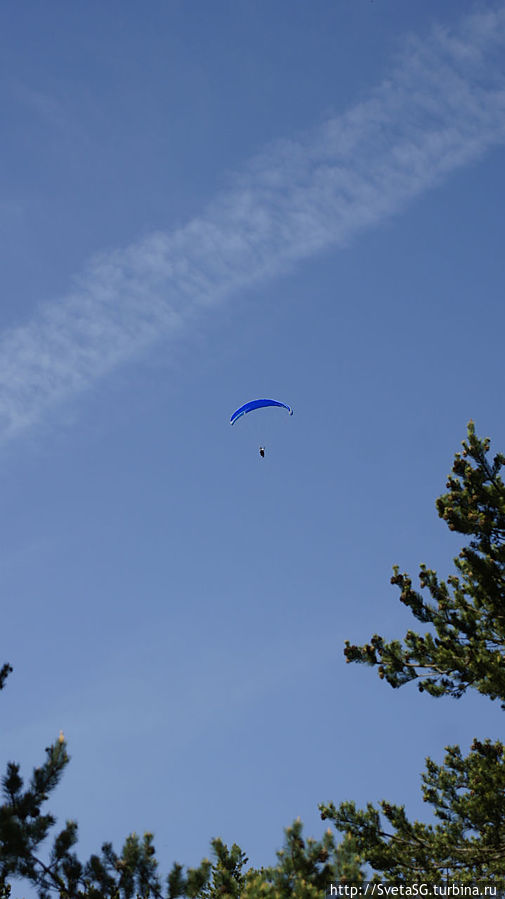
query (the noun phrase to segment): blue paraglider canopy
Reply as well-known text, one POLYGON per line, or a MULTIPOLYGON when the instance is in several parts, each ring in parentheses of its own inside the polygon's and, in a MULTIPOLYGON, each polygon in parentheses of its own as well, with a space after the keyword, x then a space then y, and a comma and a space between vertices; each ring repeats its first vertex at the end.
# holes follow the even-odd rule
POLYGON ((256 399, 245 404, 236 410, 232 415, 230 419, 230 424, 233 424, 242 416, 254 410, 265 407, 274 406, 285 408, 291 416, 293 412, 292 408, 287 404, 271 399, 256 399))

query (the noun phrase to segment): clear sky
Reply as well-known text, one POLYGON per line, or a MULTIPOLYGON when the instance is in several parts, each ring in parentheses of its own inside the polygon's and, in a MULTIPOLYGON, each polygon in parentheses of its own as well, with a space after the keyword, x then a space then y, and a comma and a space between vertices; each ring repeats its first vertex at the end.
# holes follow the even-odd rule
POLYGON ((505 450, 503 398, 504 269, 505 3, 458 0, 167 0, 70 3, 5 0, 0 7, 1 196, 0 398, 2 660, 15 666, 2 700, 2 761, 20 760, 27 774, 62 728, 73 760, 50 808, 79 822, 83 856, 132 832, 154 831, 161 866, 199 863, 214 835, 240 844, 254 864, 269 864, 282 844, 284 828, 299 814, 314 837, 322 834, 318 801, 405 801, 409 814, 427 816, 418 791, 426 754, 440 761, 446 743, 460 742, 466 751, 473 736, 503 738, 503 714, 480 697, 435 701, 409 687, 395 693, 370 670, 344 664, 343 641, 364 642, 375 632, 399 638, 413 622, 389 582, 393 563, 415 575, 421 561, 448 575, 460 543, 438 519, 434 505, 471 417, 497 449, 505 450), (294 416, 273 409, 228 425, 234 408, 261 395, 292 404, 294 416))

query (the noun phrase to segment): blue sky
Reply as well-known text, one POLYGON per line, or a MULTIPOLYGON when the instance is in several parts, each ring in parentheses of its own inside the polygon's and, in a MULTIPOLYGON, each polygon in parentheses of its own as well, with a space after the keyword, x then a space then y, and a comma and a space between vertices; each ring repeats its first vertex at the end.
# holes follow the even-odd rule
POLYGON ((344 639, 364 643, 373 632, 399 638, 412 623, 389 580, 393 563, 415 575, 421 561, 448 575, 460 543, 437 518, 434 505, 470 419, 503 450, 503 213, 505 118, 505 4, 390 0, 236 2, 90 3, 3 3, 0 12, 2 136, 0 386, 2 657, 16 669, 2 695, 3 761, 18 759, 28 772, 62 728, 73 760, 52 805, 61 820, 78 818, 83 856, 109 838, 118 846, 130 831, 153 830, 162 868, 199 862, 214 835, 240 843, 255 865, 272 862, 286 826, 299 814, 315 837, 322 832, 317 802, 390 799, 425 817, 418 786, 426 754, 440 760, 445 744, 504 733, 500 709, 477 697, 435 702, 411 687, 394 693, 369 670, 344 665, 344 639), (229 427, 229 415, 243 402, 265 394, 293 405, 293 417, 269 409, 229 427))

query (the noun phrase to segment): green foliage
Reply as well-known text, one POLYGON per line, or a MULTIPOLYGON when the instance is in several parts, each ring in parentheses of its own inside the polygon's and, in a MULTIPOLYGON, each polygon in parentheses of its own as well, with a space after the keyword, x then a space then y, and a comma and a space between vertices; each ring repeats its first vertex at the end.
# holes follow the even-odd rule
MULTIPOLYGON (((17 764, 9 762, 3 782, 3 803, 0 807, 0 899, 8 899, 12 890, 7 880, 23 877, 36 887, 42 899, 178 899, 320 899, 330 881, 357 885, 364 880, 362 865, 369 864, 375 879, 406 883, 448 880, 462 885, 481 880, 505 890, 505 745, 475 738, 466 757, 458 746, 448 746, 442 765, 427 757, 422 780, 423 799, 434 815, 432 824, 409 820, 404 807, 384 801, 358 810, 353 802, 320 805, 322 819, 331 822, 344 838, 338 843, 330 827, 320 840, 304 837, 300 819, 285 831, 285 843, 272 867, 248 868, 246 855, 236 843, 229 848, 219 838, 212 841, 213 857, 190 869, 175 863, 165 881, 160 877, 152 834, 128 835, 119 855, 108 842, 85 863, 76 857, 77 823, 68 820, 42 859, 41 851, 57 822, 44 808, 69 761, 63 735, 45 750, 46 758, 26 787, 17 764)), ((435 696, 460 697, 471 687, 505 706, 505 488, 500 473, 505 461, 503 454, 488 460, 489 440, 478 440, 471 422, 462 453, 456 454, 446 493, 436 501, 438 512, 449 528, 470 538, 455 560, 456 572, 444 581, 424 565, 420 565, 420 591, 413 590, 411 578, 395 567, 392 583, 400 587, 401 600, 427 629, 423 635, 409 629, 403 641, 387 641, 375 634, 365 646, 345 645, 346 660, 377 666, 379 676, 396 689, 415 680, 420 691, 435 696)), ((0 691, 12 669, 6 664, 0 671, 0 691)))
POLYGON ((338 809, 333 803, 321 807, 322 816, 333 821, 339 830, 348 829, 353 835, 361 852, 373 869, 380 871, 383 879, 398 882, 426 881, 437 882, 443 877, 450 877, 451 881, 466 884, 476 881, 492 882, 503 890, 505 886, 504 864, 505 848, 505 767, 503 744, 474 740, 470 754, 464 758, 458 745, 447 747, 443 765, 439 766, 428 757, 423 778, 423 799, 433 806, 434 814, 440 823, 433 825, 409 821, 403 808, 384 801, 379 804, 382 814, 370 804, 363 810, 357 810, 353 802, 342 803, 338 809))
POLYGON ((445 583, 434 571, 421 564, 419 577, 421 590, 427 590, 432 601, 427 600, 413 588, 409 574, 400 574, 396 565, 391 581, 401 589, 400 599, 421 623, 431 625, 431 630, 421 635, 409 630, 402 642, 395 640, 388 643, 380 635, 374 635, 365 646, 356 646, 346 642, 345 655, 347 660, 378 666, 379 677, 384 678, 395 688, 417 679, 419 689, 435 697, 446 695, 460 697, 470 686, 493 699, 499 699, 505 709, 505 657, 503 653, 505 638, 505 486, 499 473, 505 462, 505 456, 497 454, 491 464, 486 457, 490 444, 488 439, 478 440, 471 422, 468 427, 468 440, 463 442, 463 452, 456 454, 452 471, 447 482, 448 492, 437 500, 438 512, 452 530, 471 536, 470 544, 463 548, 454 562, 458 573, 450 576, 445 583))
POLYGON ((54 744, 46 748, 46 761, 34 771, 29 785, 26 789, 17 764, 9 763, 3 780, 4 802, 0 809, 0 899, 8 899, 11 890, 6 878, 24 878, 35 886, 41 899, 57 896, 61 899, 174 899, 181 896, 189 899, 254 899, 265 896, 269 899, 287 899, 292 896, 307 899, 321 895, 329 881, 338 878, 355 882, 363 880, 355 841, 349 836, 338 846, 330 829, 320 841, 303 837, 300 819, 287 829, 284 848, 278 852, 278 863, 268 868, 245 870, 248 859, 236 843, 229 849, 219 838, 212 841, 214 861, 204 858, 198 867, 185 870, 181 865, 174 864, 164 886, 158 874, 158 864, 152 834, 146 833, 142 838, 134 833, 128 836, 119 855, 108 842, 85 863, 80 862, 74 850, 77 840, 77 824, 72 820, 54 837, 48 860, 44 861, 39 850, 56 823, 52 814, 43 814, 42 807, 56 787, 69 760, 62 733, 54 744))
POLYGON ((211 841, 215 860, 211 868, 209 862, 209 877, 204 887, 193 894, 204 899, 219 899, 223 897, 231 899, 238 899, 242 894, 245 878, 244 867, 248 860, 239 846, 234 843, 230 850, 219 837, 211 841))
MULTIPOLYGON (((0 809, 0 881, 11 875, 26 877, 32 880, 41 872, 41 887, 44 880, 43 866, 37 861, 36 854, 40 845, 46 838, 56 821, 51 814, 41 814, 41 808, 49 794, 58 784, 68 760, 65 743, 59 739, 51 746, 46 748, 46 758, 42 766, 34 770, 29 786, 25 790, 23 780, 19 772, 19 766, 11 761, 7 766, 7 772, 2 781, 4 802, 0 809)), ((65 840, 63 834, 73 826, 70 822, 56 840, 65 840)))
MULTIPOLYGON (((378 674, 395 689, 417 679, 419 689, 435 697, 446 695, 460 698, 470 686, 505 706, 505 487, 500 475, 505 459, 500 453, 489 463, 487 456, 491 442, 477 439, 472 422, 462 452, 457 454, 447 484, 448 492, 437 500, 437 512, 450 528, 471 538, 455 560, 457 572, 445 582, 423 564, 420 568, 421 590, 428 590, 431 601, 413 589, 411 579, 395 567, 392 582, 401 588, 401 600, 419 621, 432 629, 422 635, 409 630, 403 641, 388 642, 375 634, 365 646, 345 645, 346 660, 378 666, 378 674)), ((352 802, 319 806, 323 819, 332 820, 338 830, 351 833, 362 856, 384 880, 411 882, 415 879, 438 881, 443 877, 462 884, 480 880, 505 888, 505 749, 502 743, 475 739, 466 758, 458 746, 448 746, 442 766, 428 758, 422 780, 423 799, 432 809, 436 824, 410 822, 403 807, 382 801, 377 809, 371 804, 359 811, 352 802)))
POLYGON ((329 828, 320 841, 311 838, 303 839, 301 819, 297 819, 291 827, 287 828, 284 848, 277 853, 278 862, 275 866, 249 871, 241 899, 292 899, 319 899, 324 894, 329 883, 337 881, 356 884, 363 882, 364 877, 360 863, 360 857, 355 840, 348 834, 340 845, 336 844, 333 832, 329 828))

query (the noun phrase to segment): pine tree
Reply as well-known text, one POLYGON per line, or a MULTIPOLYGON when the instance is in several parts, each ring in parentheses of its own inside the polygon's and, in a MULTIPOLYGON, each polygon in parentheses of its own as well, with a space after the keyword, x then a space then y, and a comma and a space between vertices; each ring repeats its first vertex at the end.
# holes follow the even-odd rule
MULTIPOLYGON (((434 697, 449 696, 460 698, 470 687, 505 706, 505 486, 500 475, 505 456, 498 454, 489 462, 490 441, 478 439, 471 421, 462 453, 457 453, 447 484, 448 492, 437 500, 437 512, 450 529, 471 538, 455 560, 456 573, 442 581, 434 571, 421 564, 419 577, 421 593, 413 588, 411 578, 396 567, 391 581, 401 589, 400 599, 429 630, 422 635, 409 629, 403 641, 387 642, 376 633, 365 646, 345 645, 346 660, 376 666, 380 677, 396 688, 416 680, 419 690, 434 697)), ((359 811, 351 801, 337 807, 332 803, 320 807, 323 819, 333 820, 339 830, 351 833, 361 854, 382 879, 407 882, 417 879, 437 881, 443 877, 464 884, 480 880, 505 888, 505 747, 501 742, 475 739, 466 758, 457 745, 447 747, 441 766, 428 757, 422 780, 423 799, 433 810, 437 823, 433 825, 409 820, 403 807, 382 801, 378 809, 371 804, 359 811)))
MULTIPOLYGON (((147 833, 141 838, 134 833, 127 837, 119 856, 108 842, 103 845, 100 854, 92 855, 86 863, 81 863, 73 850, 77 842, 77 822, 67 821, 64 828, 54 837, 48 856, 42 852, 42 845, 56 824, 54 816, 42 810, 57 786, 69 761, 65 736, 61 733, 54 743, 45 749, 45 759, 42 765, 34 769, 29 783, 26 787, 18 764, 9 761, 2 783, 4 800, 0 807, 0 899, 7 899, 11 894, 10 880, 21 878, 36 886, 40 899, 56 896, 63 899, 171 899, 188 891, 188 895, 196 895, 207 882, 211 864, 205 859, 197 869, 190 869, 184 877, 180 866, 174 865, 165 890, 157 873, 157 864, 152 834, 147 833), (182 887, 183 893, 171 889, 177 882, 182 887)), ((0 691, 5 685, 6 679, 13 669, 6 663, 0 670, 0 691)))
POLYGON ((328 828, 320 841, 310 838, 304 839, 302 823, 299 817, 285 832, 285 846, 277 852, 278 863, 271 867, 252 870, 248 873, 241 899, 319 899, 324 896, 329 883, 337 882, 357 885, 363 883, 364 877, 355 840, 348 833, 341 843, 337 844, 332 830, 328 828))
MULTIPOLYGON (((195 868, 186 869, 175 863, 165 881, 159 876, 153 834, 147 833, 141 837, 134 833, 127 837, 119 855, 108 842, 84 864, 76 856, 77 826, 76 821, 67 821, 65 827, 54 837, 50 851, 43 853, 43 846, 56 824, 55 818, 44 809, 70 761, 64 736, 62 732, 45 751, 45 762, 34 770, 26 787, 18 765, 10 761, 3 779, 3 803, 0 807, 0 899, 11 897, 11 880, 21 878, 35 886, 41 899, 135 899, 261 899, 315 899, 323 894, 329 881, 360 882, 363 878, 355 842, 349 834, 339 846, 329 828, 320 841, 304 837, 300 818, 285 830, 285 847, 279 851, 277 865, 260 869, 248 868, 246 855, 236 843, 230 849, 219 838, 212 841, 213 861, 205 859, 195 868)), ((0 671, 0 690, 13 669, 5 664, 0 671)))

